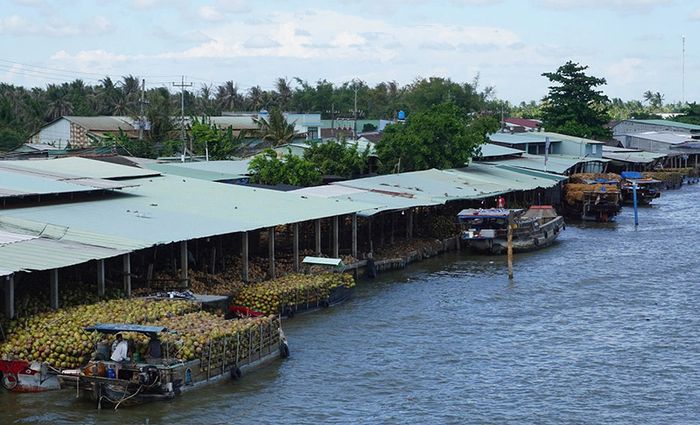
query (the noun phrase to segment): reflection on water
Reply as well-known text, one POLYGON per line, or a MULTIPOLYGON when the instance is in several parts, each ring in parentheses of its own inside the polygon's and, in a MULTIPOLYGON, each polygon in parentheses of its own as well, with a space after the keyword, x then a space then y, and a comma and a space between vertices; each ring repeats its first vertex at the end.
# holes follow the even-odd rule
POLYGON ((2 422, 35 423, 349 423, 692 423, 700 416, 700 346, 697 234, 700 222, 699 187, 694 186, 663 194, 652 207, 640 210, 640 227, 634 228, 631 208, 625 208, 615 224, 597 225, 589 223, 569 225, 554 247, 516 256, 513 282, 507 279, 505 258, 453 253, 358 285, 354 300, 336 307, 285 322, 285 330, 290 340, 292 357, 246 377, 238 382, 224 382, 187 394, 172 402, 150 404, 147 408, 95 411, 93 404, 76 401, 70 391, 33 395, 0 394, 0 418, 2 422))

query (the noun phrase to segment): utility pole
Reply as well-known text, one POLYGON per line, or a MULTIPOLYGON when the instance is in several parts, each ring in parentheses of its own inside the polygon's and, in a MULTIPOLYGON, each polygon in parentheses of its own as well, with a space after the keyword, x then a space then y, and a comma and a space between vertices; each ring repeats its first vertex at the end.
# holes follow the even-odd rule
POLYGON ((175 87, 181 88, 181 139, 183 142, 183 157, 182 159, 184 163, 184 153, 186 149, 186 137, 185 128, 184 105, 184 99, 185 87, 189 87, 193 86, 193 83, 189 83, 185 84, 184 81, 184 75, 183 75, 180 83, 174 82, 171 84, 175 87))
POLYGON ((682 104, 685 104, 685 36, 682 36, 682 104))
POLYGON ((141 97, 140 101, 139 132, 139 140, 143 140, 145 121, 144 111, 145 99, 145 79, 142 79, 141 97))
POLYGON ((358 90, 357 83, 353 80, 354 86, 354 114, 353 131, 353 135, 354 139, 357 139, 357 96, 358 90))

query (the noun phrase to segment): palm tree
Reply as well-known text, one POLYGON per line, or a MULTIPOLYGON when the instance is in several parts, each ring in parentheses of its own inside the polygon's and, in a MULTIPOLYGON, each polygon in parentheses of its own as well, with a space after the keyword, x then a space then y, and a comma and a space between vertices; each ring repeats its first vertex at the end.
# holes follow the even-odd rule
POLYGON ((69 115, 73 112, 73 104, 68 100, 66 91, 64 87, 53 84, 49 84, 46 91, 46 95, 48 102, 48 107, 46 113, 47 119, 54 120, 62 116, 69 115))
POLYGON ((268 118, 260 117, 254 119, 254 120, 258 126, 258 134, 264 142, 269 142, 272 147, 276 147, 291 142, 297 134, 294 127, 294 123, 288 123, 282 112, 279 108, 275 107, 270 112, 268 118))
POLYGON ((279 107, 283 110, 287 110, 292 96, 292 89, 289 81, 285 78, 278 78, 276 82, 276 102, 279 107))
POLYGON ((226 81, 224 85, 218 86, 218 92, 217 90, 216 100, 220 108, 224 110, 232 111, 242 104, 242 97, 238 90, 238 86, 232 81, 226 81))
POLYGON ((250 109, 254 111, 259 111, 263 106, 263 91, 260 86, 252 86, 248 91, 248 96, 247 102, 250 109))

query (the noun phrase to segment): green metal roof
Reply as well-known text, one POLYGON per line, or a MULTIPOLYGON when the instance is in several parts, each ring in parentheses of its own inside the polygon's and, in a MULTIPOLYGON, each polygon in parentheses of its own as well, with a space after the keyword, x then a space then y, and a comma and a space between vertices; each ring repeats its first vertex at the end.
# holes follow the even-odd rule
POLYGON ((26 208, 7 209, 0 212, 0 216, 17 217, 40 222, 54 224, 101 234, 108 238, 114 236, 138 242, 148 246, 251 230, 357 212, 372 207, 370 205, 339 200, 324 200, 264 189, 215 183, 197 179, 169 176, 132 180, 141 186, 123 190, 130 195, 79 203, 41 206, 26 208))
POLYGON ((507 166, 513 168, 520 168, 550 173, 563 174, 568 170, 580 163, 593 162, 609 162, 609 160, 600 158, 583 158, 560 155, 549 155, 546 167, 544 163, 545 155, 538 155, 524 154, 519 158, 508 159, 488 161, 485 163, 501 166, 507 166))
POLYGON ((171 163, 155 163, 143 164, 149 169, 158 171, 162 173, 175 175, 185 177, 195 178, 212 181, 233 180, 248 177, 248 166, 251 160, 247 159, 245 160, 207 161, 199 162, 171 163))
POLYGON ((58 177, 71 178, 122 179, 158 175, 159 173, 151 170, 135 167, 126 166, 102 161, 78 157, 67 157, 63 158, 32 160, 22 160, 4 161, 0 162, 0 168, 10 168, 20 170, 25 170, 58 177))

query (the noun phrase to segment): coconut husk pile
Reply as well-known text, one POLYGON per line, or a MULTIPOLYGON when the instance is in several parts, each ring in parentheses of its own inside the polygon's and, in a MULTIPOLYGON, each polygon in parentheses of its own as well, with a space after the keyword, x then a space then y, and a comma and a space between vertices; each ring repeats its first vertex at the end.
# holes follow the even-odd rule
POLYGON ((607 193, 614 192, 620 193, 617 185, 609 184, 583 184, 569 183, 564 186, 564 196, 567 204, 574 205, 583 201, 585 192, 600 192, 604 186, 607 193))
POLYGON ((407 256, 411 253, 416 251, 422 254, 435 252, 442 248, 442 242, 438 239, 431 238, 421 239, 414 238, 410 240, 402 239, 389 246, 380 247, 377 251, 374 256, 375 259, 381 259, 402 258, 407 256))
POLYGON ((651 178, 656 179, 662 181, 667 185, 673 187, 677 187, 681 185, 683 181, 684 174, 678 171, 670 171, 662 171, 646 172, 642 173, 644 178, 651 178))
POLYGON ((614 180, 620 183, 621 179, 621 176, 617 174, 613 173, 577 173, 579 174, 574 174, 569 177, 569 183, 578 184, 587 184, 587 181, 593 181, 597 179, 614 180))

